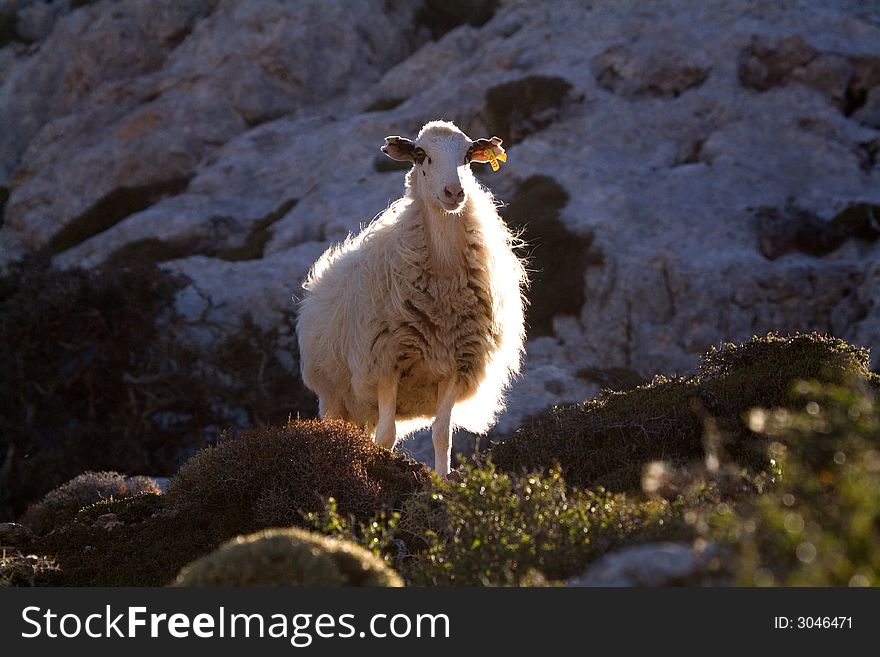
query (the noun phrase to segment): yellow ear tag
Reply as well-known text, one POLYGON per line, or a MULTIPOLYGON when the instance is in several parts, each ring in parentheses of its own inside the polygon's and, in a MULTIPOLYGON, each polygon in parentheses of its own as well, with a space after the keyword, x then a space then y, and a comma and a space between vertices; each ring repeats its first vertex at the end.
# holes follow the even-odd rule
POLYGON ((492 148, 487 148, 485 151, 489 159, 489 162, 493 171, 498 171, 500 167, 499 160, 506 163, 507 157, 505 153, 496 154, 492 148))

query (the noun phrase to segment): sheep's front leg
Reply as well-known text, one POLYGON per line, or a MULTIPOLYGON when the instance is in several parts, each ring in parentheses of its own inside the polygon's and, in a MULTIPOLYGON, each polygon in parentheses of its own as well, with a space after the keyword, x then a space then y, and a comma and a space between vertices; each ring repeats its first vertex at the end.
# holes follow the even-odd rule
POLYGON ((438 400, 436 413, 432 428, 432 436, 435 455, 435 470, 439 476, 449 476, 450 470, 452 429, 451 422, 451 413, 457 397, 456 382, 454 377, 441 382, 438 386, 438 400))
POLYGON ((396 438, 396 411, 398 380, 396 375, 380 381, 377 387, 378 399, 378 418, 375 436, 375 442, 379 445, 388 449, 393 449, 396 438))

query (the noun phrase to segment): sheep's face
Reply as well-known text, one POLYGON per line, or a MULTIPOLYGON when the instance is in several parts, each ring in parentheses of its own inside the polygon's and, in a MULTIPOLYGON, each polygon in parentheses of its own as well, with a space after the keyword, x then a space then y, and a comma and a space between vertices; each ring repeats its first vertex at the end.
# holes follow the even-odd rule
POLYGON ((412 162, 414 166, 408 175, 407 180, 415 195, 427 205, 449 214, 459 214, 466 204, 468 190, 476 184, 469 166, 472 161, 485 162, 489 160, 487 149, 502 155, 501 140, 496 137, 473 141, 451 123, 436 121, 423 126, 415 142, 399 136, 389 136, 381 150, 392 159, 412 162))

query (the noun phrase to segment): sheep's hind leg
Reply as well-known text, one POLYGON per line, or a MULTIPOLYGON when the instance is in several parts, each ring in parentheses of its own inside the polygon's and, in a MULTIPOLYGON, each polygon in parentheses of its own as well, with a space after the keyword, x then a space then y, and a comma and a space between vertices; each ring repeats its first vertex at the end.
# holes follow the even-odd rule
POLYGON ((438 386, 438 402, 432 429, 432 437, 435 455, 435 469, 438 475, 445 477, 449 475, 451 454, 452 438, 451 413, 457 397, 457 389, 455 377, 442 381, 438 386))
POLYGON ((346 415, 342 399, 337 397, 319 397, 319 416, 323 419, 345 419, 346 415))
POLYGON ((378 405, 378 418, 375 435, 375 442, 379 445, 388 449, 393 449, 396 438, 396 414, 398 379, 394 376, 380 382, 377 387, 378 405))

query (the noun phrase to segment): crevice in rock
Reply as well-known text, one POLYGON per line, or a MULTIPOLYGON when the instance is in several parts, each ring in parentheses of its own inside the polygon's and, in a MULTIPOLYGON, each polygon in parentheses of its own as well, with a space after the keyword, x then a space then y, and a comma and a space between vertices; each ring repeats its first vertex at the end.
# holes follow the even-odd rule
POLYGON ((200 250, 188 244, 174 242, 152 237, 130 242, 115 250, 102 264, 106 268, 143 266, 150 265, 195 255, 201 255, 200 250))
POLYGON ((242 245, 215 251, 212 255, 217 258, 228 261, 236 261, 257 260, 263 257, 266 245, 270 240, 272 236, 271 226, 285 216, 297 203, 298 199, 288 199, 273 211, 252 225, 248 236, 242 245))
POLYGON ((4 221, 4 217, 5 207, 9 197, 9 188, 4 186, 0 186, 0 228, 2 228, 4 221))
POLYGON ((862 56, 850 58, 853 69, 853 74, 848 82, 842 110, 845 116, 849 117, 866 105, 872 89, 876 94, 876 89, 880 84, 880 56, 862 56))
POLYGON ((859 143, 856 148, 856 154, 859 160, 859 166, 862 171, 869 173, 874 169, 880 154, 880 139, 877 139, 859 143))
POLYGON ((375 100, 362 111, 365 113, 388 111, 397 107, 407 100, 406 98, 396 97, 383 97, 375 100))
POLYGON ((0 11, 0 47, 3 47, 14 41, 18 40, 17 29, 18 17, 15 9, 5 9, 0 11))
POLYGON ((64 225, 49 241, 49 249, 54 254, 61 253, 114 226, 130 215, 146 209, 162 199, 180 194, 186 190, 190 177, 177 177, 168 180, 137 187, 120 187, 110 192, 96 202, 88 209, 64 225))
POLYGON ((876 108, 869 108, 865 117, 860 112, 875 94, 880 94, 880 57, 873 55, 850 56, 838 52, 817 50, 798 35, 783 39, 776 40, 753 37, 751 42, 740 54, 738 60, 738 80, 742 86, 762 92, 792 83, 800 83, 822 94, 847 117, 851 117, 866 126, 876 128, 876 108))
POLYGON ((434 40, 438 39, 448 32, 461 25, 466 24, 476 27, 482 26, 492 18, 500 5, 499 0, 426 0, 416 16, 416 23, 429 29, 434 40))
POLYGON ((870 243, 880 238, 880 206, 862 202, 853 202, 829 220, 821 217, 790 202, 785 208, 760 207, 754 211, 760 252, 771 261, 790 252, 798 252, 817 257, 825 256, 841 247, 847 240, 856 239, 870 243))
POLYGON ((673 167, 681 166, 689 164, 704 163, 711 163, 709 159, 704 157, 703 150, 706 141, 705 137, 693 140, 684 150, 683 148, 679 155, 673 163, 673 167))
POLYGON ((165 41, 170 50, 174 50, 178 46, 193 32, 193 25, 185 25, 173 33, 166 38, 165 41))

